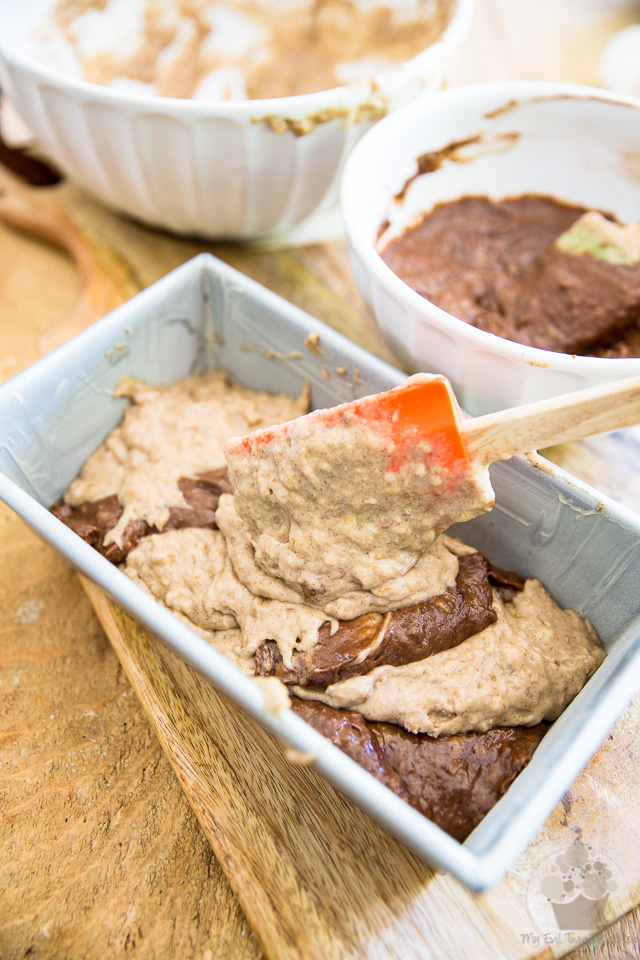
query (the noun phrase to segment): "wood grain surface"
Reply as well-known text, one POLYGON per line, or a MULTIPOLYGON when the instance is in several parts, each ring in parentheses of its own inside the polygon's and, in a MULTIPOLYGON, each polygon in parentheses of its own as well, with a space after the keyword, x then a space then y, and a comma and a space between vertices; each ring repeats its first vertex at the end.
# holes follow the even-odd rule
POLYGON ((640 837, 628 820, 637 795, 640 746, 635 735, 640 717, 640 697, 632 705, 502 884, 482 895, 474 895, 444 873, 434 873, 307 767, 290 759, 280 744, 109 600, 89 581, 82 582, 134 687, 244 911, 270 960, 357 960, 362 957, 410 960, 454 960, 471 955, 478 960, 524 960, 529 957, 564 957, 585 935, 561 933, 537 887, 545 863, 580 838, 606 859, 618 885, 609 903, 608 921, 637 903, 640 896, 640 837))
MULTIPOLYGON (((616 912, 631 908, 638 898, 638 760, 635 739, 640 707, 634 703, 506 883, 485 897, 473 897, 448 877, 434 876, 382 831, 360 813, 307 769, 289 764, 278 746, 256 726, 257 751, 242 754, 239 731, 254 728, 198 677, 129 622, 124 645, 122 614, 93 592, 92 597, 118 648, 119 661, 70 568, 0 505, 1 632, 0 723, 0 958, 86 958, 115 956, 202 958, 315 957, 478 957, 559 955, 555 944, 528 938, 527 879, 549 851, 585 824, 603 838, 624 892, 615 900, 616 912), (319 808, 341 843, 299 846, 319 808), (235 766, 212 748, 211 717, 223 718, 236 752, 235 766), (300 810, 296 796, 317 796, 318 808, 300 810), (266 777, 278 802, 264 807, 266 777), (242 826, 252 830, 252 857, 244 834, 242 826)), ((369 348, 385 352, 353 286, 343 242, 281 252, 199 243, 152 231, 110 213, 69 184, 32 192, 0 168, 0 380, 8 377, 124 299, 201 250, 208 249, 369 348)), ((457 80, 543 77, 595 82, 597 58, 609 34, 638 14, 636 3, 599 0, 539 0, 478 0, 478 13, 457 80)), ((632 430, 550 451, 556 461, 640 512, 638 431, 632 430)), ((623 959, 640 956, 638 915, 634 912, 572 956, 623 959)))

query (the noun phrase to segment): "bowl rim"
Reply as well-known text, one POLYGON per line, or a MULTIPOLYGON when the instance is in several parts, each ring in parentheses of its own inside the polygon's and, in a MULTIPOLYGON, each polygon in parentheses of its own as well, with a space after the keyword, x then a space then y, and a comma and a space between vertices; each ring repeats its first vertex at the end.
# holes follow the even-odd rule
POLYGON ((378 253, 375 243, 367 234, 358 214, 358 209, 362 167, 369 166, 368 159, 375 155, 378 145, 385 140, 396 141, 395 133, 419 119, 424 122, 431 113, 454 109, 457 102, 482 104, 486 99, 504 95, 505 104, 515 99, 519 101, 560 100, 598 101, 640 110, 640 98, 586 85, 551 81, 523 81, 515 80, 470 84, 441 91, 437 95, 423 98, 398 110, 384 118, 363 136, 347 159, 340 184, 340 203, 346 237, 353 253, 383 288, 412 311, 422 321, 435 321, 445 333, 461 338, 477 348, 492 352, 498 351, 508 359, 524 362, 531 366, 556 369, 566 365, 567 372, 594 372, 605 362, 612 378, 617 373, 629 375, 640 365, 639 357, 615 358, 576 355, 548 350, 518 343, 472 326, 416 292, 395 274, 378 253))
POLYGON ((386 85, 391 85, 402 77, 406 83, 420 79, 426 69, 437 69, 452 51, 461 44, 470 26, 475 0, 452 0, 453 14, 441 34, 415 56, 391 68, 372 75, 368 80, 345 84, 323 90, 292 96, 237 100, 226 100, 167 97, 149 93, 128 92, 72 76, 56 69, 33 62, 30 58, 10 49, 2 40, 0 11, 0 67, 3 61, 31 75, 41 84, 52 85, 77 98, 93 98, 132 110, 159 113, 178 111, 198 116, 239 114, 253 122, 259 122, 275 113, 282 114, 290 110, 303 115, 326 109, 355 109, 364 102, 372 100, 380 101, 384 105, 386 85))

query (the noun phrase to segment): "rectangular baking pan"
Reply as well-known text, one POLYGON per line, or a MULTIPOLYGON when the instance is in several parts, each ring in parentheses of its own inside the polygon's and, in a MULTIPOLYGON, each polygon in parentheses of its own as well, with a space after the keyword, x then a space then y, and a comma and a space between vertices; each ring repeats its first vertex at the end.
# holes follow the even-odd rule
POLYGON ((432 867, 445 869, 476 891, 497 883, 520 853, 597 747, 640 684, 640 524, 636 517, 544 460, 521 457, 491 468, 497 500, 494 511, 452 530, 500 565, 542 580, 560 605, 576 609, 595 625, 608 652, 605 662, 548 733, 526 769, 463 845, 420 815, 290 711, 270 713, 258 686, 49 513, 84 461, 121 417, 126 402, 112 394, 122 376, 133 375, 159 385, 212 368, 226 368, 242 385, 296 395, 309 380, 313 407, 327 406, 396 385, 405 375, 206 253, 178 269, 0 387, 0 497, 70 561, 234 701, 295 748, 315 757, 312 766, 432 867), (319 352, 304 342, 312 330, 320 336, 319 352))

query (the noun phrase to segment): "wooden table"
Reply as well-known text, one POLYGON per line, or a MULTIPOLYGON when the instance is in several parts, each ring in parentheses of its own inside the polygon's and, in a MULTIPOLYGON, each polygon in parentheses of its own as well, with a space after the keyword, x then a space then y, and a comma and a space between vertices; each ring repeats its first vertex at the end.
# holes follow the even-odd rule
MULTIPOLYGON (((207 781, 204 759, 180 751, 180 726, 206 722, 187 708, 198 700, 185 673, 171 702, 158 702, 166 662, 141 635, 115 655, 74 572, 5 508, 0 506, 0 628, 2 632, 0 698, 0 959, 121 957, 246 958, 312 955, 311 942, 278 946, 275 917, 294 910, 278 900, 291 877, 265 876, 248 896, 249 875, 228 843, 229 812, 224 804, 198 803, 198 783, 207 781), (171 762, 190 794, 203 829, 172 771, 171 762), (240 890, 259 942, 231 889, 240 890), (272 910, 270 925, 260 920, 272 910), (207 834, 219 852, 215 858, 207 834)), ((8 377, 112 307, 204 248, 209 250, 373 350, 384 351, 352 283, 344 243, 270 252, 181 240, 137 226, 111 214, 68 184, 35 194, 0 167, 0 320, 0 379, 8 377), (56 236, 62 250, 35 239, 33 231, 56 236), (30 229, 28 234, 8 225, 6 219, 30 229)), ((538 0, 479 0, 472 40, 457 79, 550 78, 596 82, 596 59, 607 36, 633 16, 635 4, 587 0, 538 0)), ((552 458, 640 513, 638 431, 552 450, 552 458)), ((617 747, 604 748, 576 786, 575 799, 607 789, 604 808, 629 805, 630 846, 637 842, 632 799, 638 788, 637 766, 629 764, 640 704, 629 707, 617 729, 617 747), (615 771, 626 755, 626 770, 615 771)), ((456 959, 486 955, 488 935, 479 922, 473 932, 454 926, 458 902, 462 923, 469 914, 456 884, 441 883, 443 916, 452 917, 446 955, 456 959)), ((575 959, 637 957, 640 934, 639 915, 635 912, 574 954, 575 959)), ((396 952, 381 931, 366 948, 333 944, 332 956, 409 956, 408 948, 396 952)), ((402 879, 426 876, 377 829, 373 842, 403 865, 402 879)), ((495 905, 479 903, 477 916, 497 924, 495 905)), ((345 801, 329 799, 336 817, 354 817, 345 801)), ((640 881, 629 876, 629 905, 639 900, 640 881)), ((94 597, 107 627, 117 613, 94 597)), ((548 955, 549 945, 530 941, 530 956, 548 955)), ((434 917, 411 920, 423 934, 434 917)), ((561 809, 550 829, 563 830, 561 809)))

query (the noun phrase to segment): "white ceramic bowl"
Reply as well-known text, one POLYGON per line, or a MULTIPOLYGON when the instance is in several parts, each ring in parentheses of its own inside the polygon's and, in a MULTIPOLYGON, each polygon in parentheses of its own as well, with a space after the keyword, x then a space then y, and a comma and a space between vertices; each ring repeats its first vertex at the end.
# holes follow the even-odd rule
POLYGON ((356 147, 346 166, 341 188, 341 203, 356 282, 392 349, 408 368, 440 372, 449 377, 463 406, 471 413, 479 414, 640 373, 640 359, 611 359, 560 354, 517 344, 478 329, 458 319, 413 291, 389 269, 377 251, 380 225, 389 220, 391 233, 399 233, 438 203, 467 195, 488 195, 494 200, 526 193, 551 195, 566 202, 607 210, 626 223, 640 220, 640 100, 609 94, 602 90, 563 84, 509 82, 457 88, 426 98, 381 121, 356 147), (435 171, 415 177, 400 200, 395 197, 417 170, 417 157, 478 134, 479 140, 457 150, 457 160, 444 161, 435 171))
POLYGON ((241 239, 284 233, 313 215, 337 206, 339 176, 346 156, 363 133, 383 114, 429 90, 438 89, 469 27, 473 0, 451 0, 453 17, 439 40, 411 60, 366 82, 300 96, 265 100, 211 101, 177 99, 125 92, 81 80, 42 65, 33 53, 33 31, 52 4, 52 0, 31 0, 19 4, 11 0, 0 0, 0 85, 49 155, 65 174, 108 205, 148 223, 186 234, 241 239))

